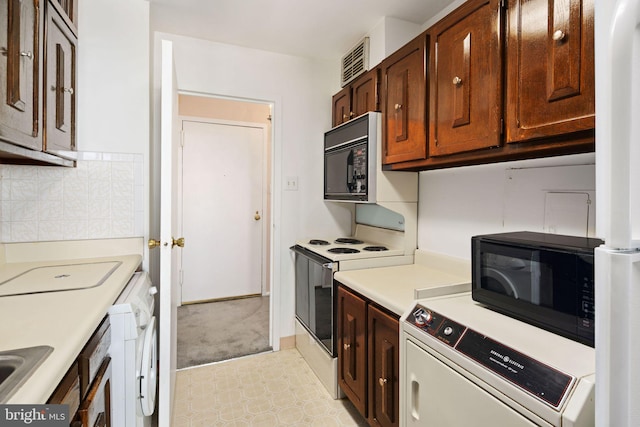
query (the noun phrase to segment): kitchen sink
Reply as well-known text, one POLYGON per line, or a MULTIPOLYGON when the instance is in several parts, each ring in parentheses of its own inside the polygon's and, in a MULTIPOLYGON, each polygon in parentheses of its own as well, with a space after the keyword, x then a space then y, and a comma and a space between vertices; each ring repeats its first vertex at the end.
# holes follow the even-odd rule
POLYGON ((0 404, 5 403, 32 374, 36 369, 48 356, 53 351, 53 347, 47 346, 35 346, 26 348, 8 350, 0 352, 0 404))

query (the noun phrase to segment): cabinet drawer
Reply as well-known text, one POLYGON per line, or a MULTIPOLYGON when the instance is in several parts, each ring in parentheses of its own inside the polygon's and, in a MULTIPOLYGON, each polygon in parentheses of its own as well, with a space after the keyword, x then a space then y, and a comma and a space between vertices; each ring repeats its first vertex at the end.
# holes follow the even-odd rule
POLYGON ((77 414, 77 420, 74 426, 91 427, 108 427, 112 424, 110 423, 111 415, 111 358, 107 357, 103 362, 90 389, 77 414))
POLYGON ((105 317, 94 333, 81 352, 78 358, 78 362, 80 378, 80 394, 82 398, 85 398, 94 379, 104 360, 107 355, 111 340, 111 332, 109 318, 105 317))

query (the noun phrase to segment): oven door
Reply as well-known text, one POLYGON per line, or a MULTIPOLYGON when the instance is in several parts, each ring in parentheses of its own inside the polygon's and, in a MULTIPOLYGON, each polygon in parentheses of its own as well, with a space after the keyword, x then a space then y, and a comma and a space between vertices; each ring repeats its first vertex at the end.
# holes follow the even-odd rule
POLYGON ((295 313, 297 318, 325 349, 331 356, 335 356, 333 303, 334 299, 333 284, 333 274, 337 269, 337 263, 316 254, 298 245, 291 248, 295 254, 295 290, 296 294, 295 313))

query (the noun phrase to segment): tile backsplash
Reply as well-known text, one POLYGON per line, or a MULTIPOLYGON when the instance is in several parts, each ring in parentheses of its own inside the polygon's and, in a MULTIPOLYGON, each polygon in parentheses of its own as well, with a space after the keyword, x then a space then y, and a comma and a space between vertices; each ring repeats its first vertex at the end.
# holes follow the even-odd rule
POLYGON ((143 235, 144 219, 144 189, 143 154, 90 153, 81 151, 78 155, 77 168, 44 166, 0 165, 0 219, 1 223, 0 242, 16 242, 134 237, 143 235))

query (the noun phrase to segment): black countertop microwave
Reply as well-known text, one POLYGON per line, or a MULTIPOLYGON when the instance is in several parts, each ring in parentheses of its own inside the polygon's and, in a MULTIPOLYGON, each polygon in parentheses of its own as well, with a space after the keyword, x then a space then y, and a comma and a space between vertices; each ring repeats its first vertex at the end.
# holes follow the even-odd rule
POLYGON ((594 319, 595 307, 594 284, 594 249, 604 243, 601 239, 530 232, 512 232, 472 237, 472 298, 493 310, 590 346, 594 347, 594 319))

